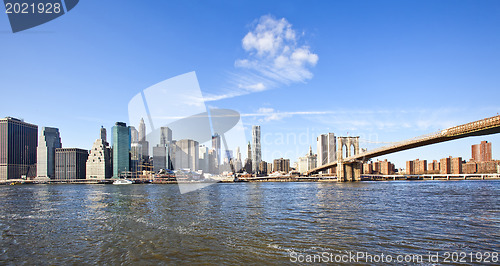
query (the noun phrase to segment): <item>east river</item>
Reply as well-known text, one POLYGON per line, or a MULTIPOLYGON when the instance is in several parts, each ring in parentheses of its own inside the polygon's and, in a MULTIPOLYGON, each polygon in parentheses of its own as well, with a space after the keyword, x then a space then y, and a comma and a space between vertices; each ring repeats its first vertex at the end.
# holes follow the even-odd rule
POLYGON ((219 183, 185 194, 180 194, 177 185, 83 185, 73 184, 0 186, 0 264, 58 265, 77 264, 140 265, 163 264, 291 264, 321 259, 325 262, 352 264, 356 262, 365 263, 367 259, 392 259, 389 264, 417 264, 424 265, 453 263, 460 259, 467 264, 489 261, 497 265, 500 248, 500 181, 396 181, 388 182, 326 183, 219 183), (353 254, 357 255, 358 261, 351 261, 353 254))

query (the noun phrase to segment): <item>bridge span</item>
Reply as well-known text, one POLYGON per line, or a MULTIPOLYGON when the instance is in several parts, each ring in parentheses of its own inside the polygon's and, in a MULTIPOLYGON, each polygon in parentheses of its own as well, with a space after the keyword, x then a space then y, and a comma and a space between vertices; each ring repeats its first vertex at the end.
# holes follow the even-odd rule
MULTIPOLYGON (((500 133, 500 115, 499 115, 449 128, 433 133, 406 140, 371 150, 360 153, 356 151, 354 155, 349 154, 343 159, 342 144, 336 147, 341 150, 337 152, 337 161, 322 165, 309 171, 308 175, 331 169, 336 169, 338 181, 355 181, 360 180, 362 163, 372 158, 397 152, 424 146, 457 139, 474 136, 479 136, 500 133)), ((351 148, 347 147, 348 151, 351 148)))

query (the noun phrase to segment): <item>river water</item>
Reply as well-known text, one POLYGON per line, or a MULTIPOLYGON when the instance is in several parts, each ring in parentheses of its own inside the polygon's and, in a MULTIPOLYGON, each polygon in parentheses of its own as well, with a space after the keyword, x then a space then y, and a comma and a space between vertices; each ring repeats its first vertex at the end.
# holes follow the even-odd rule
MULTIPOLYGON (((466 252, 466 262, 477 262, 477 253, 494 261, 494 253, 500 251, 500 181, 396 181, 390 182, 322 183, 219 183, 185 194, 180 194, 177 185, 83 185, 73 184, 0 186, 0 264, 65 264, 140 264, 292 264, 325 255, 323 262, 342 261, 339 255, 358 254, 373 255, 372 259, 381 259, 381 254, 392 256, 391 264, 397 264, 396 257, 419 253, 424 259, 417 264, 430 264, 429 255, 439 254, 439 264, 446 262, 446 252, 466 252)), ((358 258, 357 262, 367 262, 358 258)))

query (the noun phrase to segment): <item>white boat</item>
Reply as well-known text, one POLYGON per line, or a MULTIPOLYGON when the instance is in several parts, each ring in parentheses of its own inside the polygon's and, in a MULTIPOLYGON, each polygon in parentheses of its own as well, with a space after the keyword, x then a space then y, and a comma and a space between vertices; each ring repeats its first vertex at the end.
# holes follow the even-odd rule
POLYGON ((125 185, 132 184, 133 182, 129 180, 125 179, 119 179, 113 182, 114 185, 125 185))

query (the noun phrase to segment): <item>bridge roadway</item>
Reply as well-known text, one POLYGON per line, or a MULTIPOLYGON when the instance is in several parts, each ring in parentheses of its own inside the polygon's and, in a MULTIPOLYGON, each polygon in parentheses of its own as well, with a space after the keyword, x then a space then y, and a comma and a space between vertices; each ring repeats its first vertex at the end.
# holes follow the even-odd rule
MULTIPOLYGON (((500 115, 449 128, 433 133, 403 141, 379 148, 360 153, 343 159, 342 163, 346 164, 358 161, 367 161, 368 159, 410 149, 447 141, 468 137, 495 134, 500 132, 500 115)), ((338 160, 315 168, 309 171, 308 174, 313 174, 334 167, 338 165, 338 160)))

